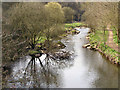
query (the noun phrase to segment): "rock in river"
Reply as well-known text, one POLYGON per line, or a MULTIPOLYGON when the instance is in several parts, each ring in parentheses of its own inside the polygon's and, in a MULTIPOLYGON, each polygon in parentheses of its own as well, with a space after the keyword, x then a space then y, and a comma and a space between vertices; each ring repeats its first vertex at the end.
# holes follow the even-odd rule
POLYGON ((66 59, 70 58, 71 54, 69 51, 57 51, 59 52, 54 52, 51 56, 52 58, 62 60, 62 59, 66 59))
POLYGON ((90 47, 90 44, 86 44, 86 45, 81 46, 84 48, 90 47))
POLYGON ((55 46, 62 49, 66 47, 61 41, 58 41, 55 46))
POLYGON ((71 34, 79 34, 81 32, 75 29, 74 28, 71 32, 73 33, 71 34))

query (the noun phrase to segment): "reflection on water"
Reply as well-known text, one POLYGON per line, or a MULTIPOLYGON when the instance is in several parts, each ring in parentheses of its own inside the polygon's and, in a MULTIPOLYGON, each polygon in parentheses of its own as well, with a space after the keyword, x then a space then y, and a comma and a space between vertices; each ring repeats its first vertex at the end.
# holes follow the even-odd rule
POLYGON ((11 76, 9 79, 7 85, 6 83, 6 87, 14 87, 19 88, 17 87, 31 88, 35 87, 48 88, 54 87, 71 88, 117 88, 118 86, 118 71, 117 67, 113 65, 107 60, 98 53, 100 52, 92 51, 81 47, 83 45, 88 42, 85 38, 86 35, 89 30, 88 28, 85 29, 78 29, 80 30, 80 34, 74 35, 70 35, 66 38, 61 40, 67 47, 66 46, 65 50, 74 52, 73 57, 73 59, 65 60, 53 60, 47 57, 46 56, 45 54, 43 55, 39 58, 31 58, 30 56, 26 56, 21 59, 13 65, 12 69, 11 76))

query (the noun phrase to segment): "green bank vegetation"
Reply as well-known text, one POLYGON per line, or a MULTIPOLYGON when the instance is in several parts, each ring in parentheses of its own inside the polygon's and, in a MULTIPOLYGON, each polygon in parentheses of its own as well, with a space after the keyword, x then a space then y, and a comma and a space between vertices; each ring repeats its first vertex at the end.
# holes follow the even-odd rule
POLYGON ((120 53, 115 50, 111 48, 107 45, 106 44, 108 37, 109 33, 108 35, 108 31, 105 31, 105 35, 104 36, 104 31, 102 30, 103 31, 98 31, 97 29, 96 33, 91 33, 89 34, 90 40, 89 38, 90 43, 93 47, 96 46, 97 46, 97 47, 100 51, 101 52, 107 57, 110 59, 113 59, 112 62, 119 63, 118 53, 119 55, 120 53))
POLYGON ((118 31, 115 27, 111 27, 111 28, 113 31, 113 37, 114 43, 118 44, 119 46, 120 44, 120 40, 118 38, 118 31))
POLYGON ((80 27, 86 25, 84 23, 76 22, 74 23, 67 23, 65 24, 65 28, 71 28, 80 27))
POLYGON ((112 57, 116 62, 119 62, 118 57, 118 52, 114 50, 108 46, 106 44, 108 36, 108 31, 105 31, 105 35, 104 33, 104 29, 109 25, 113 26, 112 27, 111 29, 113 30, 113 38, 115 43, 118 44, 118 43, 120 39, 118 41, 119 36, 118 33, 117 29, 118 31, 118 4, 119 6, 118 2, 94 2, 96 3, 90 2, 86 2, 88 3, 83 3, 82 6, 83 10, 85 11, 82 16, 82 20, 86 22, 89 26, 91 28, 91 32, 89 36, 90 36, 90 43, 96 45, 98 45, 98 47, 104 54, 110 56, 108 57, 112 57))

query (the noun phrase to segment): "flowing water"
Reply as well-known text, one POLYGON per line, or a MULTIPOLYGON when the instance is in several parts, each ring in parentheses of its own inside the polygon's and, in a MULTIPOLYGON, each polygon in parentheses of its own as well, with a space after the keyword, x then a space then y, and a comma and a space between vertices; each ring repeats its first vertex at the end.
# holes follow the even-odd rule
POLYGON ((25 74, 25 69, 31 59, 31 57, 30 56, 26 56, 20 59, 19 61, 15 62, 11 69, 12 69, 12 71, 8 80, 5 87, 9 87, 22 88, 31 88, 35 87, 42 88, 117 88, 118 86, 118 68, 114 65, 113 65, 100 54, 99 52, 90 50, 85 48, 81 48, 83 47, 81 46, 85 44, 89 41, 84 37, 88 34, 86 33, 90 30, 87 28, 80 29, 76 28, 81 31, 80 32, 80 33, 76 35, 71 35, 67 36, 67 38, 61 40, 66 46, 67 47, 63 49, 72 52, 71 58, 69 59, 59 61, 57 60, 51 60, 51 59, 47 61, 43 59, 47 56, 46 55, 42 55, 42 57, 40 57, 42 64, 42 66, 40 63, 38 59, 36 59, 35 63, 30 64, 28 68, 26 71, 27 73, 25 74), (33 66, 34 64, 34 68, 33 66))

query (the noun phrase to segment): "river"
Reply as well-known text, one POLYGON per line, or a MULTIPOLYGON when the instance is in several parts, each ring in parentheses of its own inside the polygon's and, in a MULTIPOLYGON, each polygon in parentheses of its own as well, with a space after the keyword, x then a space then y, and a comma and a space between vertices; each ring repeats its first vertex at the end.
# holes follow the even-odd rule
POLYGON ((31 58, 30 56, 26 56, 15 62, 11 67, 12 70, 11 71, 10 77, 9 77, 5 87, 8 88, 31 88, 35 87, 40 88, 117 88, 118 86, 118 67, 112 64, 99 53, 100 52, 90 50, 85 48, 81 48, 83 47, 81 46, 85 44, 89 41, 85 38, 89 30, 88 28, 83 28, 78 30, 80 30, 80 33, 76 35, 69 35, 65 38, 61 40, 66 46, 63 50, 66 50, 72 52, 71 58, 68 60, 54 61, 56 60, 49 60, 48 62, 44 61, 44 59, 46 55, 43 55, 41 58, 43 65, 43 67, 40 66, 39 62, 40 61, 36 59, 35 67, 33 67, 29 66, 29 67, 26 72, 28 73, 24 74, 25 70, 25 69, 31 58), (31 71, 31 68, 35 68, 35 72, 33 69, 31 71))

